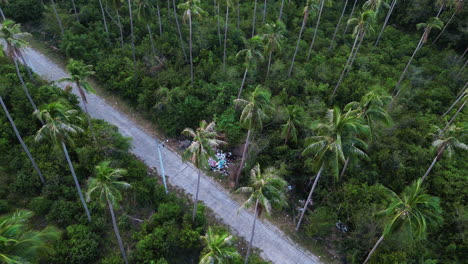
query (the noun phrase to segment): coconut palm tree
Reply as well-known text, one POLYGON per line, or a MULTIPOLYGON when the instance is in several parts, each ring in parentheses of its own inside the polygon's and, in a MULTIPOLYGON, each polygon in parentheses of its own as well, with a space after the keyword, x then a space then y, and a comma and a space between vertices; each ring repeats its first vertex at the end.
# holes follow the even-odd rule
POLYGON ((54 242, 58 240, 60 236, 60 231, 52 226, 48 226, 39 231, 33 230, 28 226, 28 222, 32 218, 33 214, 32 212, 25 210, 20 210, 12 214, 0 217, 0 241, 2 241, 2 245, 0 247, 0 262, 3 263, 15 264, 26 263, 34 263, 40 254, 49 254, 53 253, 53 249, 51 246, 54 242))
POLYGON ((177 9, 176 3, 175 0, 172 0, 173 6, 174 18, 175 18, 177 30, 178 30, 179 38, 181 45, 182 52, 184 56, 185 62, 188 62, 187 56, 183 40, 182 33, 180 29, 180 25, 178 20, 177 9))
POLYGON ((374 45, 375 46, 377 46, 384 31, 387 25, 391 15, 393 12, 395 6, 397 2, 397 0, 392 0, 390 7, 385 18, 384 23, 380 32, 374 45))
POLYGON ((234 104, 239 105, 243 108, 240 119, 240 123, 242 127, 248 130, 246 139, 245 144, 243 150, 241 162, 238 169, 236 179, 236 187, 239 183, 240 175, 242 170, 246 159, 247 153, 251 138, 251 133, 256 130, 261 130, 263 127, 263 121, 268 118, 268 114, 270 113, 273 108, 270 98, 271 98, 271 93, 267 90, 261 88, 261 86, 257 86, 255 90, 247 96, 247 99, 236 99, 234 104))
POLYGON ((59 101, 41 106, 39 110, 34 111, 34 115, 44 124, 37 132, 35 138, 38 143, 44 140, 48 140, 55 148, 59 149, 61 147, 67 161, 74 180, 75 185, 80 199, 87 216, 89 223, 91 220, 91 216, 81 190, 81 188, 68 152, 66 144, 67 142, 71 145, 73 145, 73 141, 70 134, 76 134, 84 131, 78 126, 70 123, 75 120, 81 120, 77 115, 78 110, 73 110, 67 109, 66 102, 59 101))
MULTIPOLYGON (((99 2, 101 13, 103 21, 106 34, 106 38, 110 37, 109 36, 109 32, 106 19, 105 14, 104 8, 103 5, 102 0, 98 0, 99 2)), ((63 33, 63 28, 62 30, 62 35, 63 33)), ((52 1, 53 3, 53 0, 52 1)))
POLYGON ((77 88, 78 92, 82 100, 83 104, 85 110, 88 123, 90 130, 95 141, 96 139, 94 133, 90 115, 87 106, 88 102, 86 97, 86 93, 95 93, 95 91, 87 80, 87 78, 95 73, 92 69, 94 67, 91 65, 85 65, 82 61, 78 60, 70 59, 67 65, 67 70, 70 76, 69 77, 61 78, 58 82, 69 82, 69 85, 66 86, 69 87, 74 83, 77 88))
POLYGON ((184 161, 191 161, 198 169, 198 176, 196 192, 193 211, 192 220, 194 223, 197 210, 198 199, 199 191, 199 187, 201 175, 201 170, 205 168, 208 164, 209 157, 213 157, 216 149, 222 144, 225 144, 225 142, 217 139, 218 135, 215 129, 215 122, 208 123, 204 120, 200 122, 200 127, 195 130, 189 128, 185 128, 182 133, 183 134, 193 139, 192 143, 185 151, 182 156, 184 161))
POLYGON ((61 36, 63 39, 64 34, 64 30, 61 19, 57 11, 56 5, 54 0, 51 0, 53 10, 59 26, 61 32, 61 36))
POLYGON ((282 41, 284 38, 284 34, 286 30, 285 24, 279 20, 275 23, 270 23, 266 24, 264 28, 265 32, 262 36, 263 41, 265 46, 264 47, 265 54, 268 54, 268 60, 266 80, 268 80, 271 65, 272 55, 275 52, 281 52, 282 46, 282 41))
POLYGON ((237 99, 239 99, 242 93, 246 78, 249 69, 253 69, 257 64, 257 62, 263 60, 263 56, 260 50, 262 44, 262 40, 259 36, 255 36, 248 40, 242 37, 243 43, 244 41, 245 48, 237 53, 236 57, 243 57, 244 59, 245 70, 241 84, 238 94, 237 99))
POLYGON ((20 24, 17 24, 13 21, 8 19, 2 22, 0 29, 0 39, 4 39, 5 50, 6 56, 14 63, 16 70, 17 75, 19 79, 23 89, 28 99, 34 110, 37 110, 37 107, 32 98, 21 74, 19 67, 19 60, 23 58, 23 48, 27 47, 28 45, 27 41, 23 40, 22 37, 28 36, 28 33, 21 32, 20 24))
POLYGON ((305 126, 306 120, 306 114, 303 108, 299 106, 295 105, 289 105, 284 108, 284 112, 286 116, 285 123, 281 125, 281 138, 285 140, 284 142, 285 146, 289 140, 296 144, 298 136, 299 131, 298 131, 301 127, 305 126))
POLYGON ((432 170, 437 161, 442 159, 444 153, 447 153, 448 158, 451 158, 456 148, 463 150, 468 150, 468 146, 465 144, 460 142, 454 135, 455 133, 461 131, 456 126, 452 125, 445 131, 437 127, 436 126, 437 131, 436 138, 432 143, 432 145, 436 151, 436 156, 433 160, 430 166, 425 173, 421 179, 422 183, 432 170))
POLYGON ((255 34, 255 28, 256 20, 257 4, 258 0, 254 0, 254 8, 253 12, 252 27, 252 31, 251 36, 252 38, 255 34))
POLYGON ((371 25, 375 18, 375 12, 371 10, 368 10, 361 13, 358 18, 349 19, 348 24, 356 24, 354 29, 353 34, 355 38, 353 45, 344 68, 334 89, 331 97, 333 98, 343 79, 348 72, 351 68, 353 64, 357 54, 362 44, 362 42, 367 32, 372 29, 371 25))
POLYGON ((451 16, 438 35, 434 40, 431 45, 435 44, 442 34, 444 33, 448 26, 452 21, 456 14, 460 13, 462 11, 464 3, 464 0, 454 0, 453 5, 454 3, 454 11, 451 16))
POLYGON ((421 48, 427 41, 430 33, 432 29, 440 29, 443 25, 443 23, 439 18, 435 17, 431 17, 427 23, 421 23, 417 24, 417 28, 419 29, 423 28, 424 30, 422 35, 410 59, 406 65, 394 89, 393 94, 394 101, 397 99, 401 91, 400 85, 404 78, 408 69, 417 53, 421 48))
POLYGON ((303 32, 305 28, 309 14, 313 11, 312 10, 316 8, 316 6, 314 4, 313 0, 307 0, 306 3, 306 4, 303 10, 303 19, 301 27, 299 34, 298 39, 295 50, 292 60, 291 65, 288 72, 288 77, 290 77, 291 76, 295 61, 296 56, 298 51, 300 42, 302 37, 303 32))
POLYGON ((224 34, 224 40, 223 59, 223 68, 225 71, 226 65, 226 58, 227 38, 228 30, 229 12, 229 8, 233 6, 233 4, 231 0, 226 0, 226 10, 224 34))
POLYGON ((243 208, 248 208, 254 206, 255 209, 251 235, 248 248, 246 254, 244 264, 247 264, 249 259, 253 241, 255 232, 256 220, 264 210, 267 215, 271 215, 272 207, 280 208, 286 204, 285 196, 284 194, 287 183, 277 175, 274 169, 270 168, 262 172, 258 164, 250 170, 250 187, 242 187, 237 190, 236 193, 244 193, 249 194, 249 198, 243 203, 239 210, 243 208))
POLYGON ((86 194, 87 201, 90 202, 92 197, 95 196, 99 200, 99 204, 103 207, 108 206, 111 216, 114 230, 124 262, 128 264, 128 260, 125 251, 116 220, 114 212, 114 206, 119 206, 119 203, 122 199, 121 191, 129 188, 132 186, 126 182, 120 180, 121 177, 125 175, 127 171, 123 169, 115 169, 110 166, 110 161, 104 161, 95 167, 95 177, 88 178, 88 190, 86 194))
POLYGON ((23 149, 27 155, 32 164, 40 179, 43 184, 45 184, 45 179, 43 175, 30 152, 28 148, 24 142, 16 126, 14 121, 10 115, 10 114, 6 105, 4 102, 2 97, 0 95, 0 103, 6 115, 6 116, 10 123, 13 129, 15 134, 23 149))
POLYGON ((307 57, 307 61, 311 60, 310 59, 310 56, 314 45, 317 33, 321 18, 323 10, 325 3, 326 1, 327 7, 331 7, 332 5, 332 0, 313 0, 317 2, 317 1, 320 3, 317 3, 319 7, 317 20, 316 25, 315 27, 312 41, 308 51, 307 57))
POLYGON ((137 6, 136 13, 137 11, 137 19, 141 22, 145 23, 149 36, 152 52, 154 57, 156 54, 156 50, 155 48, 150 25, 150 22, 153 18, 156 12, 155 13, 155 8, 149 0, 136 0, 135 2, 137 6))
POLYGON ((201 238, 205 247, 200 258, 199 264, 227 264, 233 259, 239 257, 239 253, 237 251, 232 245, 233 236, 226 232, 217 232, 213 231, 211 227, 209 227, 207 233, 203 236, 201 238))
POLYGON ((188 19, 189 27, 189 50, 190 68, 191 84, 193 85, 194 80, 193 67, 192 45, 192 16, 195 16, 201 18, 203 14, 206 14, 204 10, 199 6, 200 4, 200 0, 189 0, 186 2, 181 4, 180 3, 178 7, 184 10, 185 10, 183 16, 183 22, 186 23, 188 19))
POLYGON ((340 27, 342 19, 346 10, 349 0, 345 0, 344 6, 343 7, 342 12, 339 19, 333 35, 329 48, 329 51, 331 51, 333 47, 334 41, 336 37, 338 31, 340 27))
POLYGON ((382 6, 388 7, 388 4, 385 2, 388 0, 367 0, 363 5, 363 9, 371 10, 378 14, 382 6))
MULTIPOLYGON (((349 16, 348 21, 352 19, 354 14, 355 8, 357 4, 358 0, 355 0, 353 5, 349 16)), ((348 27, 349 27, 349 24, 347 23, 344 30, 343 35, 346 35, 348 27)))
POLYGON ((312 155, 312 167, 318 171, 311 189, 305 203, 298 222, 296 226, 296 231, 298 231, 305 213, 309 204, 312 204, 312 196, 324 169, 330 169, 331 174, 338 178, 339 168, 339 162, 345 162, 345 154, 343 150, 346 146, 353 146, 354 152, 358 152, 362 155, 363 151, 358 148, 359 144, 352 144, 357 142, 356 134, 367 133, 368 128, 353 110, 342 114, 339 108, 335 107, 334 109, 329 109, 327 113, 326 122, 317 124, 313 128, 317 134, 306 139, 306 147, 301 154, 304 156, 312 155))
POLYGON ((412 238, 419 239, 423 239, 426 237, 428 227, 440 224, 442 219, 441 215, 442 211, 440 207, 440 202, 439 198, 426 194, 424 189, 422 187, 422 180, 418 180, 405 188, 403 192, 399 196, 391 190, 384 188, 388 194, 388 198, 390 202, 386 209, 377 214, 380 216, 384 216, 387 220, 382 235, 369 253, 363 264, 367 263, 377 248, 384 239, 385 238, 397 232, 405 232, 412 238))

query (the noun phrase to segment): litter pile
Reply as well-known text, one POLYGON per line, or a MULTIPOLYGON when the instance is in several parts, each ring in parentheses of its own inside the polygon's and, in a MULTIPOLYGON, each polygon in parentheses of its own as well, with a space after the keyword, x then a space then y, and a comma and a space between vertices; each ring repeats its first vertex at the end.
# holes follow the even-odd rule
POLYGON ((231 159, 232 154, 231 152, 225 153, 224 153, 220 150, 218 150, 215 156, 215 158, 210 157, 208 161, 210 167, 212 171, 228 175, 228 170, 231 159))

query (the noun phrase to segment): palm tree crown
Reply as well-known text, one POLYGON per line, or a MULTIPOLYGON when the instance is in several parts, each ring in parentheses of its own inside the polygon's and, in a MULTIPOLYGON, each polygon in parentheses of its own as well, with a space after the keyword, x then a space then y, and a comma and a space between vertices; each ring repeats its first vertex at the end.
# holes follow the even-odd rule
POLYGON ((270 92, 264 89, 259 86, 258 85, 253 92, 248 95, 247 99, 236 99, 235 102, 237 104, 244 107, 240 118, 240 122, 243 127, 250 130, 255 129, 261 129, 263 126, 263 121, 268 117, 268 113, 273 109, 270 98, 271 98, 270 92))
POLYGON ((78 90, 80 95, 85 103, 87 103, 87 100, 85 91, 89 93, 95 93, 95 91, 87 80, 89 76, 94 74, 95 72, 92 70, 93 66, 84 64, 83 61, 79 60, 70 59, 66 67, 70 77, 66 77, 59 80, 60 83, 64 81, 77 84, 78 90))
POLYGON ((201 257, 199 264, 227 264, 231 260, 239 256, 239 254, 236 250, 232 245, 233 236, 228 234, 227 232, 214 232, 210 226, 205 236, 201 237, 205 246, 204 254, 201 257))
POLYGON ((8 19, 3 21, 0 30, 0 39, 5 39, 6 50, 6 54, 11 60, 20 59, 22 56, 22 49, 28 46, 28 42, 24 40, 20 37, 28 36, 30 34, 22 32, 20 24, 17 24, 13 21, 8 19))
POLYGON ((237 53, 236 57, 243 57, 244 61, 245 67, 250 68, 251 68, 256 65, 257 61, 262 61, 264 57, 263 56, 262 52, 260 50, 262 46, 262 38, 258 36, 255 36, 248 40, 244 38, 242 39, 244 44, 245 48, 237 53))

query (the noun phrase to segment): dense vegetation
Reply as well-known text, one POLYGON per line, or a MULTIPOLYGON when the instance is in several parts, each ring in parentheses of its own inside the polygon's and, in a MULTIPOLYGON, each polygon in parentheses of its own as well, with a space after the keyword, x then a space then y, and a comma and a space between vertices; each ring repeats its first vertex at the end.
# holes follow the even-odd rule
MULTIPOLYGON (((374 263, 461 263, 466 250, 466 214, 467 178, 465 134, 466 116, 462 109, 466 101, 466 20, 468 8, 458 0, 366 1, 266 1, 265 10, 262 1, 190 1, 186 2, 146 0, 124 1, 60 1, 17 0, 2 6, 7 17, 26 24, 34 35, 55 45, 67 56, 94 65, 95 76, 102 86, 133 104, 169 136, 178 136, 185 127, 196 127, 201 120, 214 120, 218 131, 225 133, 227 145, 241 157, 239 174, 233 173, 233 181, 246 185, 250 171, 258 162, 262 168, 275 167, 292 188, 284 212, 291 216, 290 221, 306 231, 306 241, 318 240, 342 258, 353 263, 363 262, 375 244, 379 246, 369 261, 374 263), (376 41, 389 9, 393 11, 377 46, 376 41), (344 223, 346 231, 336 229, 336 222, 344 223), (314 204, 303 203, 309 193, 314 204), (461 98, 456 106, 445 112, 457 98, 461 98)), ((91 224, 73 219, 73 208, 84 217, 73 191, 70 177, 57 177, 66 171, 65 163, 58 165, 46 145, 35 145, 34 153, 40 167, 44 167, 56 185, 40 188, 39 178, 30 177, 32 169, 17 144, 8 123, 3 121, 2 140, 2 172, 9 181, 2 193, 4 204, 30 206, 52 223, 67 228, 67 235, 59 242, 57 258, 72 255, 66 248, 82 242, 100 246, 99 229, 94 219, 91 224)), ((84 133, 75 140, 72 156, 80 161, 76 168, 78 176, 93 175, 94 167, 105 158, 113 160, 113 167, 127 169, 124 179, 136 189, 141 181, 149 181, 144 166, 127 155, 128 143, 106 124, 95 120, 96 138, 105 136, 104 147, 94 147, 91 133, 84 133)), ((1 96, 6 96, 27 142, 31 143, 39 124, 30 114, 19 109, 30 108, 21 90, 11 65, 5 65, 1 77, 6 84, 1 96)), ((161 189, 136 192, 135 203, 164 210, 176 197, 160 202, 161 189), (142 192, 149 197, 137 198, 142 192)), ((33 97, 43 104, 68 95, 44 85, 34 91, 33 97)), ((177 220, 174 232, 202 234, 203 220, 194 227, 177 220)), ((139 234, 143 236, 165 230, 153 227, 164 223, 152 219, 139 234)), ((191 250, 200 246, 184 242, 180 248, 186 257, 199 252, 191 250)), ((144 240, 138 235, 137 254, 151 254, 138 246, 144 240)), ((165 257, 171 262, 178 263, 174 256, 162 255, 149 258, 165 257)), ((82 253, 88 258, 104 251, 82 253)), ((75 109, 76 99, 68 98, 75 109)), ((97 205, 90 210, 105 210, 97 205)), ((132 206, 124 205, 130 215, 132 206)), ((171 238, 173 233, 159 234, 171 238)))

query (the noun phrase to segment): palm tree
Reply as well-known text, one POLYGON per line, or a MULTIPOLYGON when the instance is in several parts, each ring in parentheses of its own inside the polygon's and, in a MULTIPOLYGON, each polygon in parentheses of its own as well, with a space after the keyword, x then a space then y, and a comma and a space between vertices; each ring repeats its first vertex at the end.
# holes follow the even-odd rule
POLYGON ((10 115, 10 114, 6 105, 4 102, 2 97, 0 95, 0 103, 13 129, 15 134, 23 149, 27 155, 32 164, 40 179, 43 184, 45 184, 45 179, 30 152, 28 148, 24 142, 16 126, 14 121, 10 115))
POLYGON ((288 77, 290 77, 291 76, 295 61, 296 56, 298 51, 300 42, 302 37, 303 32, 309 15, 315 7, 313 4, 313 0, 307 0, 306 3, 306 4, 303 10, 303 19, 301 27, 299 34, 298 39, 295 50, 292 60, 291 65, 288 72, 288 77))
POLYGON ((2 244, 0 248, 0 263, 6 263, 13 264, 28 263, 36 261, 38 256, 42 254, 50 254, 54 251, 51 245, 58 240, 60 236, 60 231, 52 226, 48 226, 40 231, 36 231, 28 227, 28 221, 32 218, 33 214, 32 212, 25 210, 20 210, 12 214, 0 217, 0 240, 2 244))
POLYGON ((345 162, 345 154, 343 150, 345 146, 353 146, 355 152, 364 152, 358 148, 358 145, 354 144, 357 140, 355 135, 361 133, 366 133, 368 128, 356 114, 354 111, 349 111, 344 114, 342 114, 339 108, 335 107, 334 109, 329 109, 327 113, 327 118, 326 122, 315 125, 316 135, 306 139, 306 147, 303 151, 302 155, 307 156, 313 154, 312 165, 314 169, 318 170, 317 175, 308 196, 296 227, 298 232, 309 203, 312 205, 312 196, 319 180, 325 167, 330 168, 333 175, 338 179, 339 167, 339 162, 345 162))
POLYGON ((261 46, 261 38, 257 36, 255 36, 248 40, 244 38, 242 38, 243 42, 244 42, 245 48, 237 53, 236 57, 238 57, 243 56, 244 58, 245 69, 241 85, 238 94, 237 99, 240 99, 245 82, 247 74, 249 69, 253 69, 256 65, 258 61, 263 60, 263 56, 260 50, 259 50, 261 46))
POLYGON ((57 11, 56 5, 54 0, 51 0, 52 5, 54 13, 58 23, 59 27, 61 31, 61 36, 63 39, 64 34, 64 30, 61 19, 57 11))
POLYGON ((185 24, 188 19, 189 25, 189 48, 190 64, 191 84, 193 85, 194 80, 193 67, 192 45, 192 15, 196 16, 200 18, 201 18, 202 14, 206 14, 204 10, 200 8, 200 0, 189 0, 186 2, 181 4, 180 3, 178 7, 184 9, 183 21, 185 24))
POLYGON ((133 14, 131 0, 127 0, 128 4, 129 13, 130 25, 131 44, 132 50, 132 58, 134 70, 134 80, 136 84, 137 72, 136 56, 135 51, 135 40, 134 33, 133 18, 133 14))
POLYGON ((251 36, 252 38, 255 34, 255 30, 256 18, 257 4, 258 0, 254 0, 254 8, 253 12, 252 27, 252 31, 251 36))
POLYGON ((78 194, 87 216, 89 223, 91 220, 91 216, 81 190, 81 188, 68 152, 66 145, 67 142, 73 146, 73 141, 70 134, 76 134, 84 131, 78 126, 71 123, 74 119, 81 120, 77 115, 78 110, 69 110, 64 102, 59 101, 44 105, 38 110, 34 111, 34 115, 44 124, 38 131, 34 139, 38 142, 42 141, 46 139, 50 141, 55 148, 59 149, 61 147, 68 163, 70 170, 71 171, 78 194))
POLYGON ((95 91, 87 80, 89 76, 95 73, 92 69, 94 67, 91 65, 85 65, 82 61, 78 60, 70 59, 67 68, 68 74, 69 72, 70 77, 61 78, 58 82, 67 82, 71 83, 66 87, 70 87, 72 83, 76 85, 77 89, 82 100, 88 122, 89 127, 93 137, 95 141, 96 139, 94 133, 90 115, 88 111, 87 104, 88 102, 86 97, 86 93, 95 93, 95 91))
POLYGON ((218 135, 215 129, 215 122, 208 123, 204 120, 200 122, 200 127, 195 131, 190 128, 185 128, 182 133, 183 134, 192 138, 193 138, 192 144, 189 146, 183 154, 183 161, 191 161, 198 169, 198 176, 196 192, 193 211, 192 220, 194 223, 197 210, 198 199, 199 191, 199 187, 201 175, 201 170, 205 168, 208 164, 208 158, 214 156, 214 149, 225 142, 217 139, 218 135))
POLYGON ((97 196, 102 207, 108 206, 111 215, 114 231, 117 238, 120 250, 125 263, 128 264, 128 260, 125 251, 116 220, 114 212, 114 206, 119 206, 118 202, 122 200, 121 190, 129 189, 132 186, 126 182, 120 180, 121 177, 127 173, 127 171, 123 169, 115 169, 110 166, 110 161, 104 161, 95 167, 95 177, 89 178, 88 183, 88 190, 86 194, 87 200, 90 203, 92 196, 97 196))
POLYGON ((281 4, 279 13, 278 20, 281 20, 282 18, 284 6, 284 1, 286 0, 281 0, 281 4))
POLYGON ((435 44, 442 34, 444 33, 448 26, 452 21, 456 14, 460 13, 462 11, 464 2, 463 0, 454 0, 455 2, 455 6, 454 11, 452 15, 442 29, 438 35, 434 40, 431 45, 435 44))
POLYGON ((174 18, 175 18, 177 30, 178 30, 179 38, 181 45, 182 52, 184 56, 185 62, 189 61, 187 59, 186 49, 185 51, 185 49, 183 40, 182 35, 180 28, 179 21, 178 22, 177 8, 175 0, 172 0, 173 6, 174 18))
POLYGON ((357 54, 362 44, 362 42, 366 34, 371 28, 371 24, 374 20, 375 16, 375 12, 371 10, 363 11, 358 18, 353 18, 348 21, 348 25, 352 24, 356 24, 353 33, 355 39, 347 61, 344 68, 334 89, 331 97, 333 98, 343 79, 348 72, 351 68, 353 64, 357 54))
POLYGON ((123 28, 120 17, 119 10, 120 9, 122 5, 122 1, 120 0, 104 0, 107 7, 107 5, 108 5, 114 9, 116 13, 117 21, 117 23, 116 23, 119 29, 120 37, 120 41, 122 52, 124 49, 124 45, 123 28))
POLYGON ((384 6, 388 7, 388 4, 385 2, 388 0, 367 0, 363 5, 363 9, 372 10, 377 14, 379 13, 381 7, 384 6))
POLYGON ((232 245, 233 236, 228 234, 227 232, 214 232, 210 226, 205 236, 200 237, 205 245, 206 246, 200 259, 199 264, 228 264, 230 260, 239 257, 239 253, 237 251, 232 245))
POLYGON ((463 100, 463 104, 462 104, 454 115, 447 124, 445 128, 444 129, 448 128, 454 120, 455 118, 458 114, 463 108, 468 100, 468 89, 466 88, 468 84, 468 81, 465 85, 464 89, 462 92, 455 101, 449 108, 442 116, 443 117, 449 113, 461 100, 463 100))
POLYGON ((385 18, 384 23, 376 41, 374 45, 375 47, 377 46, 384 31, 387 25, 391 15, 393 12, 395 6, 397 2, 397 0, 392 0, 390 7, 385 18))
POLYGON ((147 29, 149 36, 151 46, 153 55, 154 56, 156 55, 156 51, 153 40, 151 28, 149 23, 153 18, 155 14, 155 9, 154 7, 149 0, 136 0, 137 10, 137 19, 142 22, 146 24, 147 29))
MULTIPOLYGON (((104 8, 103 5, 102 0, 99 0, 99 3, 102 17, 103 21, 106 34, 106 38, 110 37, 109 36, 109 32, 106 19, 105 14, 104 8)), ((63 32, 62 33, 63 35, 63 32)))
POLYGON ((406 231, 411 238, 422 239, 426 237, 428 226, 439 224, 442 219, 441 215, 442 211, 440 207, 440 202, 439 198, 426 194, 422 186, 422 180, 418 180, 406 187, 400 196, 385 187, 390 202, 386 209, 377 214, 388 219, 384 227, 383 233, 372 249, 369 253, 363 264, 367 263, 379 245, 385 238, 398 231, 406 231))
POLYGON ((299 106, 295 105, 289 105, 284 108, 284 112, 286 116, 285 123, 281 125, 281 138, 285 140, 284 143, 286 145, 290 139, 293 143, 297 142, 298 135, 300 127, 305 126, 306 120, 305 112, 303 108, 299 106))
POLYGON ((247 264, 250 254, 255 232, 256 221, 263 209, 267 215, 271 215, 272 207, 283 207, 286 203, 284 195, 287 182, 277 176, 273 168, 269 168, 262 173, 259 165, 258 164, 253 168, 251 169, 250 176, 250 187, 242 187, 237 190, 236 193, 245 193, 250 195, 248 199, 243 203, 239 210, 246 207, 248 208, 254 206, 255 210, 254 214, 254 218, 251 235, 248 248, 247 250, 244 264, 247 264))
POLYGON ((73 9, 74 10, 74 14, 76 19, 79 24, 80 22, 78 14, 76 7, 75 1, 73 0, 71 0, 73 9))
POLYGON ((272 58, 272 54, 277 51, 281 52, 282 45, 282 41, 284 38, 284 34, 286 30, 285 24, 279 20, 275 23, 270 23, 266 24, 264 28, 265 32, 262 36, 265 45, 264 48, 266 54, 268 54, 268 62, 266 80, 268 80, 272 58))
MULTIPOLYGON (((354 14, 355 8, 357 4, 358 0, 355 0, 355 1, 353 5, 349 16, 348 21, 352 19, 354 14)), ((343 35, 346 35, 349 24, 347 23, 344 30, 343 35)))
POLYGON ((20 24, 13 23, 14 21, 7 19, 2 24, 0 30, 0 39, 3 39, 5 44, 5 51, 7 56, 15 65, 17 75, 21 83, 23 89, 28 99, 34 110, 38 110, 32 98, 21 74, 18 61, 23 58, 23 51, 22 49, 28 46, 27 41, 23 40, 22 37, 30 35, 27 33, 21 32, 20 24))
MULTIPOLYGON (((0 5, 0 18, 1 16, 2 20, 6 20, 6 18, 0 5)), ((0 0, 0 3, 6 5, 9 3, 8 0, 0 0)))
POLYGON ((266 16, 267 4, 267 0, 264 0, 264 6, 263 13, 262 24, 266 23, 265 22, 266 16))
POLYGON ((332 3, 332 1, 331 0, 313 0, 315 1, 319 1, 318 6, 319 4, 319 10, 316 25, 315 27, 312 41, 308 51, 307 60, 308 61, 310 60, 310 56, 314 45, 317 33, 321 18, 325 1, 326 1, 327 5, 327 7, 331 7, 332 3))
POLYGON ((410 59, 406 65, 393 91, 394 95, 393 97, 395 102, 398 97, 401 91, 400 85, 404 78, 408 69, 412 62, 416 54, 427 41, 430 33, 433 28, 438 29, 440 29, 443 25, 443 23, 439 18, 435 17, 431 17, 427 23, 421 23, 417 24, 417 28, 419 29, 424 28, 424 31, 421 37, 419 42, 416 47, 410 59))
POLYGON ((225 23, 224 40, 223 58, 223 67, 224 71, 226 67, 226 56, 227 40, 228 28, 229 12, 229 8, 233 5, 231 0, 226 0, 226 10, 225 23))
POLYGON ((247 99, 236 99, 234 104, 243 106, 243 108, 240 119, 240 123, 242 127, 248 130, 246 140, 243 151, 242 156, 241 162, 238 169, 236 179, 236 186, 238 185, 241 172, 243 168, 246 159, 248 146, 249 148, 251 133, 255 130, 261 130, 263 126, 263 121, 268 118, 268 114, 272 109, 271 97, 271 93, 267 90, 262 89, 261 86, 257 86, 255 90, 248 95, 247 99))
POLYGON ((345 0, 345 1, 342 12, 339 19, 333 35, 329 48, 329 51, 331 51, 333 47, 334 41, 336 37, 338 31, 340 27, 342 19, 346 10, 349 0, 345 0))
POLYGON ((439 129, 441 128, 436 127, 437 131, 436 140, 433 141, 432 144, 437 153, 430 166, 425 173, 421 179, 422 183, 431 171, 436 163, 438 161, 442 159, 444 153, 447 153, 448 158, 451 158, 456 148, 464 150, 468 150, 468 146, 460 141, 453 135, 460 130, 456 126, 452 125, 446 131, 439 129))

